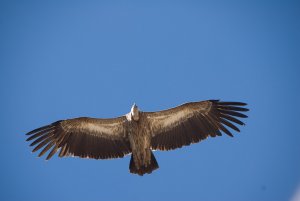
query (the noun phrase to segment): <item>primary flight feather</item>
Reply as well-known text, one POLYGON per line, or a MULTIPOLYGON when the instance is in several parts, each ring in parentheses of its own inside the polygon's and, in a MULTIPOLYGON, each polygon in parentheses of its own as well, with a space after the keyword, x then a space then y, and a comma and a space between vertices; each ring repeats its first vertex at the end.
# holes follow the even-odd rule
POLYGON ((221 136, 223 132, 232 137, 232 133, 226 128, 230 128, 238 132, 241 130, 234 124, 243 125, 245 124, 237 118, 244 118, 248 117, 242 113, 249 110, 244 107, 247 103, 237 102, 222 102, 218 100, 210 100, 206 101, 194 102, 187 103, 171 109, 155 112, 143 112, 134 104, 129 113, 121 117, 106 119, 82 117, 78 118, 57 121, 49 125, 41 127, 27 133, 28 136, 27 141, 34 140, 29 146, 35 146, 33 152, 40 150, 39 157, 48 152, 47 160, 59 151, 59 157, 72 156, 76 156, 84 158, 104 159, 115 158, 121 158, 128 154, 132 153, 129 168, 131 173, 141 175, 149 173, 158 168, 157 162, 153 154, 152 150, 171 150, 196 143, 209 137, 221 136))

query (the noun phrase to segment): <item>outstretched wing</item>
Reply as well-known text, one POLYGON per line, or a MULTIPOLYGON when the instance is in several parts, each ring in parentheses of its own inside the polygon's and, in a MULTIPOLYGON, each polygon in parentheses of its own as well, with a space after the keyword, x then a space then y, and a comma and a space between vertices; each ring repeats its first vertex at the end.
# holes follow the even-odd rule
POLYGON ((28 141, 35 140, 29 145, 31 146, 38 145, 32 150, 34 152, 44 147, 44 148, 39 155, 40 157, 52 148, 47 157, 46 160, 50 159, 56 152, 60 150, 59 157, 70 156, 76 156, 84 158, 104 159, 113 158, 120 158, 131 152, 130 144, 129 144, 127 131, 126 127, 127 123, 126 117, 121 117, 110 119, 101 119, 82 117, 78 118, 58 121, 46 126, 38 128, 26 134, 31 136, 26 140, 28 141))
POLYGON ((241 131, 233 123, 244 125, 237 117, 246 118, 247 116, 241 113, 249 110, 243 107, 246 103, 236 102, 221 102, 217 100, 206 101, 187 103, 171 109, 157 112, 146 112, 144 113, 149 123, 152 135, 151 145, 152 149, 167 150, 175 149, 192 143, 196 143, 207 138, 209 136, 213 137, 222 135, 221 131, 232 137, 232 134, 225 126, 237 131, 241 131))

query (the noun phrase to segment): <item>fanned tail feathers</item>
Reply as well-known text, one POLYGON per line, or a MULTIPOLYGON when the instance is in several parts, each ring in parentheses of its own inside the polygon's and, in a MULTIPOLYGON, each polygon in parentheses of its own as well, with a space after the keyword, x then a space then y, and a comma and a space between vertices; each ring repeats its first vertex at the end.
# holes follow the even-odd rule
POLYGON ((130 163, 129 168, 131 173, 141 175, 139 176, 143 176, 145 174, 149 174, 153 172, 155 170, 159 168, 158 164, 152 151, 151 154, 151 161, 149 165, 140 167, 138 170, 136 167, 134 161, 133 155, 131 155, 130 163))

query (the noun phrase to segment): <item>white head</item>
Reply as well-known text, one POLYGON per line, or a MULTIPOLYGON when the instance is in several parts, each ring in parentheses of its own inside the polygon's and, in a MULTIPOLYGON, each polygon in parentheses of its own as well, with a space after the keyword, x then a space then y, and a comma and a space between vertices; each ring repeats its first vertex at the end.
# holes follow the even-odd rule
POLYGON ((130 116, 131 114, 131 119, 135 120, 133 121, 138 121, 139 119, 139 110, 136 104, 134 103, 131 109, 130 116))

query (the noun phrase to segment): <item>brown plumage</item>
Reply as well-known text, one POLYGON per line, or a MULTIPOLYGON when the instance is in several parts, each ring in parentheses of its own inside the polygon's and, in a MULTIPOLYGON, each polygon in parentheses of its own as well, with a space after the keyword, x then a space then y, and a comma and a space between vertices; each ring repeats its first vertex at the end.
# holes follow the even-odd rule
POLYGON ((196 143, 209 137, 221 136, 223 132, 232 137, 234 135, 226 128, 230 128, 238 132, 240 131, 238 127, 232 123, 243 125, 245 124, 237 118, 246 118, 247 116, 242 113, 249 110, 243 107, 246 103, 236 102, 221 102, 217 100, 209 100, 207 101, 195 102, 187 103, 171 109, 155 112, 141 112, 135 104, 129 113, 124 116, 110 119, 101 119, 84 117, 58 121, 51 124, 34 130, 26 134, 30 136, 27 141, 35 140, 29 146, 36 146, 33 150, 33 152, 43 149, 38 155, 41 156, 48 152, 47 160, 51 158, 55 153, 59 151, 59 157, 72 156, 77 156, 83 158, 105 159, 114 158, 121 158, 128 154, 132 153, 129 167, 131 173, 142 175, 146 173, 150 173, 159 167, 153 154, 152 150, 171 150, 196 143))

